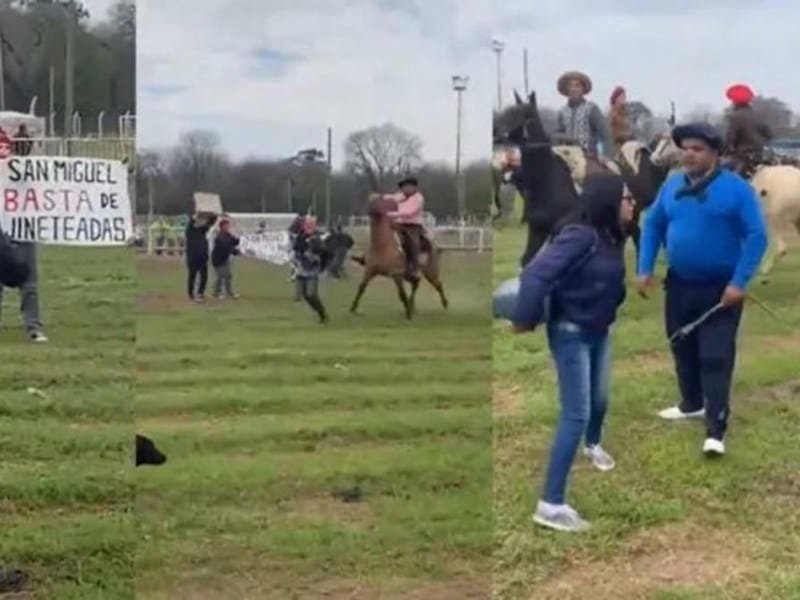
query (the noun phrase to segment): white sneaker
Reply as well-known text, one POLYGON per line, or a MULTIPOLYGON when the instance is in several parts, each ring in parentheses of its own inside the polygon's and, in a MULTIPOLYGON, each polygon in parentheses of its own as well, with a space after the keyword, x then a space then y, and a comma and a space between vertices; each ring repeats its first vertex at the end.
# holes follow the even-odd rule
POLYGON ((45 343, 49 341, 47 337, 43 333, 39 332, 34 332, 29 335, 30 342, 39 343, 45 343))
POLYGON ((599 445, 595 445, 593 446, 588 446, 584 448, 584 455, 588 457, 596 468, 601 471, 611 471, 615 466, 615 460, 599 445))
POLYGON ((712 438, 707 438, 703 445, 703 452, 706 456, 711 457, 717 457, 721 456, 725 454, 725 446, 723 441, 712 438))
POLYGON ((686 413, 681 410, 679 406, 673 406, 663 410, 658 413, 659 417, 666 420, 677 420, 700 419, 705 418, 705 409, 699 409, 701 410, 686 413))
POLYGON ((533 516, 533 521, 538 524, 558 531, 569 532, 579 532, 589 530, 590 524, 579 516, 579 514, 571 507, 565 504, 557 505, 539 501, 536 511, 533 516))

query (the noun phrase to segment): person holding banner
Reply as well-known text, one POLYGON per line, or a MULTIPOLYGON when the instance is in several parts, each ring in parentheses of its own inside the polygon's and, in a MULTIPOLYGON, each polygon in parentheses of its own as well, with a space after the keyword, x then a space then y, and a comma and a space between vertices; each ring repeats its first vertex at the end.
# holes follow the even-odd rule
POLYGON ((239 299, 238 295, 233 292, 232 285, 232 277, 231 256, 240 254, 239 247, 240 239, 232 234, 230 229, 231 223, 227 217, 222 217, 219 224, 219 230, 215 238, 211 256, 211 261, 215 271, 214 296, 219 299, 223 298, 223 291, 230 299, 239 299))
MULTIPOLYGON (((28 336, 31 341, 38 343, 44 343, 49 340, 43 332, 44 328, 40 315, 38 291, 37 247, 35 243, 29 242, 13 242, 6 240, 2 243, 9 246, 9 252, 13 252, 15 257, 24 267, 26 276, 19 286, 20 298, 20 309, 28 336)), ((2 301, 4 285, 0 282, 0 309, 2 306, 2 301)))
POLYGON ((320 323, 326 323, 328 318, 325 308, 318 294, 320 273, 326 268, 327 254, 316 227, 316 219, 309 215, 304 218, 302 228, 294 240, 293 248, 297 262, 296 267, 296 279, 298 288, 303 298, 319 316, 320 323))
POLYGON ((185 232, 185 254, 188 273, 188 295, 190 300, 201 303, 205 302, 205 292, 208 276, 209 249, 208 232, 217 220, 217 215, 206 213, 195 213, 188 221, 185 232))

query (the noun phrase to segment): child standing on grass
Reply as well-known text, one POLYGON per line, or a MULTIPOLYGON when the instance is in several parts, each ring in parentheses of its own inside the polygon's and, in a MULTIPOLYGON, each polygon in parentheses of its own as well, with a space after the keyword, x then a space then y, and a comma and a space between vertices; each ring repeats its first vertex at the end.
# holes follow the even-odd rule
POLYGON ((231 231, 231 221, 226 217, 220 219, 219 230, 215 238, 211 258, 212 265, 215 269, 216 277, 214 285, 214 296, 219 299, 223 298, 223 293, 232 299, 238 299, 238 295, 233 292, 232 285, 232 275, 231 256, 240 254, 239 247, 240 240, 231 231))
POLYGON ((319 276, 326 266, 327 254, 316 227, 316 218, 307 215, 304 220, 302 229, 296 236, 293 247, 297 262, 296 280, 298 284, 298 288, 303 298, 317 314, 321 323, 326 323, 328 318, 325 308, 318 294, 319 282, 319 276))

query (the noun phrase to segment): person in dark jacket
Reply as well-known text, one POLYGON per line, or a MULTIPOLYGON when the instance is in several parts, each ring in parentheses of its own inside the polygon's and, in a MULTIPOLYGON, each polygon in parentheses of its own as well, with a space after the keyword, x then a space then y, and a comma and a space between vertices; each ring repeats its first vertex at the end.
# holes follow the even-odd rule
POLYGON ((522 271, 513 322, 516 332, 534 331, 539 324, 546 323, 549 346, 558 374, 561 416, 553 444, 542 497, 534 515, 534 522, 561 531, 582 531, 590 526, 565 501, 567 479, 581 439, 585 439, 584 453, 598 470, 609 471, 616 465, 600 444, 602 429, 608 403, 611 356, 610 328, 616 319, 618 308, 625 299, 624 227, 632 219, 634 200, 619 176, 608 174, 593 174, 586 178, 580 212, 560 224, 551 240, 522 271))
POLYGON ((773 137, 772 132, 769 127, 764 121, 754 110, 752 104, 755 97, 753 92, 748 86, 739 84, 728 88, 726 95, 732 104, 728 120, 724 151, 729 157, 730 166, 742 176, 748 177, 753 174, 757 165, 763 161, 764 147, 773 137))
POLYGON ((31 152, 33 143, 32 143, 30 135, 25 124, 20 124, 20 125, 14 139, 13 145, 15 154, 21 156, 28 156, 31 152))
POLYGON ((205 289, 207 284, 208 274, 209 250, 208 232, 217 220, 217 215, 203 213, 197 213, 188 220, 185 232, 185 253, 188 272, 188 295, 190 300, 198 302, 205 302, 205 289))
POLYGON ((724 142, 713 127, 703 122, 675 127, 672 140, 683 150, 684 172, 675 174, 665 181, 654 203, 648 210, 642 232, 637 285, 640 295, 645 296, 652 285, 655 262, 662 246, 666 247, 667 263, 665 317, 667 334, 671 339, 683 327, 699 319, 711 309, 716 311, 689 335, 671 343, 681 398, 680 404, 661 411, 658 415, 667 420, 706 419, 706 435, 702 451, 708 456, 719 456, 725 453, 724 441, 730 409, 730 393, 736 355, 736 340, 747 287, 760 264, 768 245, 767 230, 759 199, 750 184, 737 174, 721 167, 719 156, 724 142))
POLYGON ((240 242, 238 237, 231 233, 231 221, 224 217, 219 224, 219 230, 215 238, 211 256, 211 261, 215 271, 214 294, 216 298, 223 298, 223 291, 229 298, 238 299, 238 295, 233 292, 232 283, 232 273, 231 256, 240 254, 238 247, 240 242))
POLYGON ((319 276, 326 269, 328 258, 323 243, 316 228, 316 219, 311 216, 305 216, 302 230, 297 233, 293 245, 293 249, 296 260, 296 276, 297 284, 303 298, 317 314, 321 323, 326 323, 328 318, 325 308, 319 296, 319 276))

